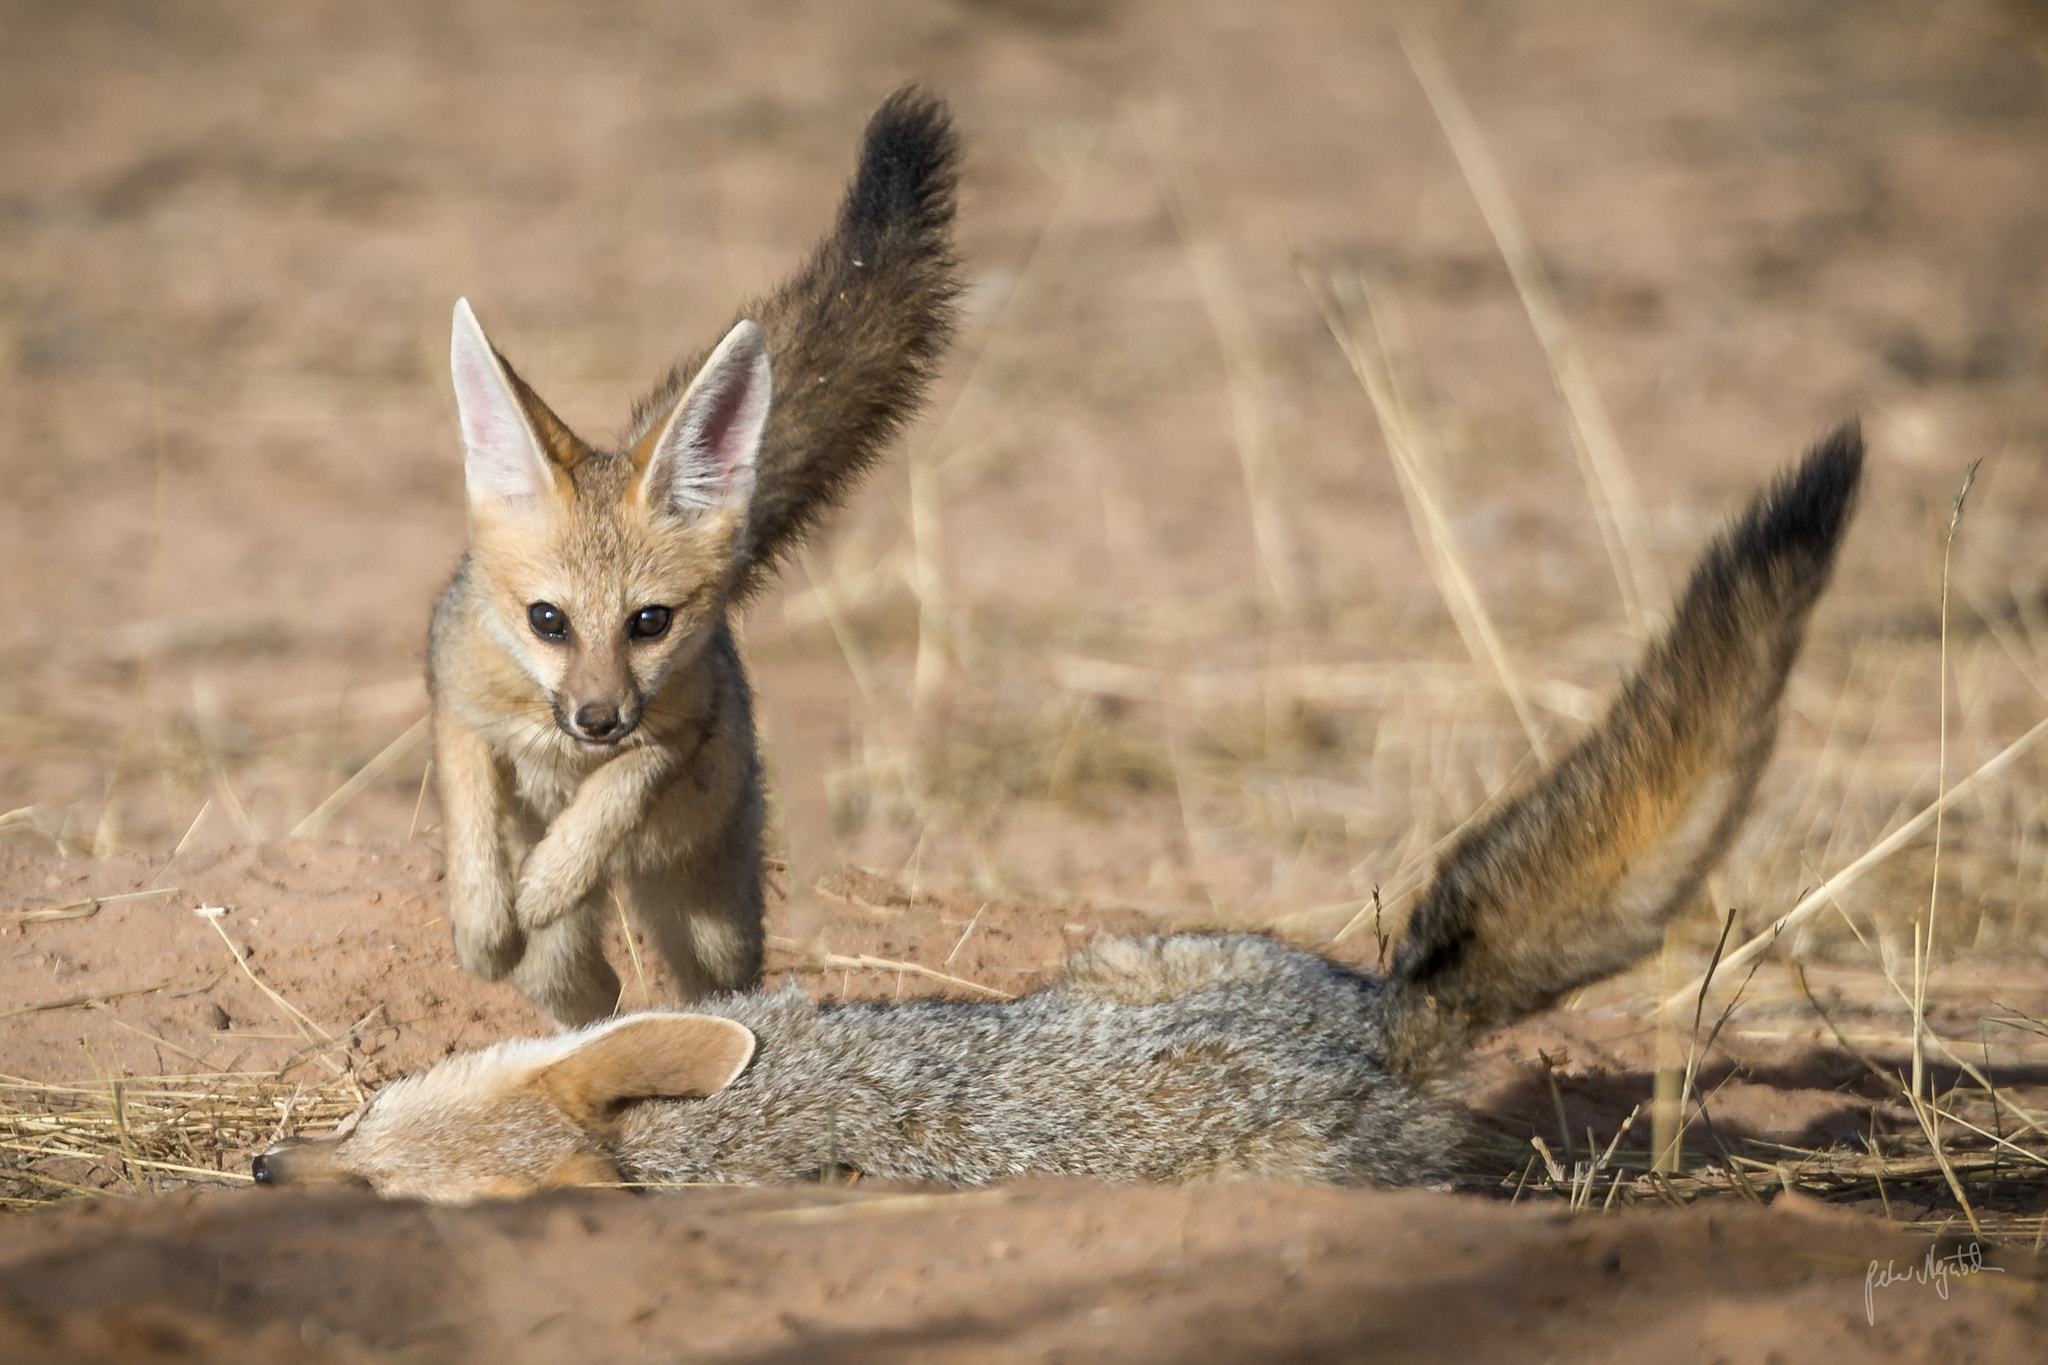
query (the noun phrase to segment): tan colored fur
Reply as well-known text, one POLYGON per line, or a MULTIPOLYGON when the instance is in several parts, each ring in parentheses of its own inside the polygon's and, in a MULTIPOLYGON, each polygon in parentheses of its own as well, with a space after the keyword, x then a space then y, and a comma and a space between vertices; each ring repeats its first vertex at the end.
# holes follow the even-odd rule
POLYGON ((429 643, 435 767, 448 859, 448 906, 458 957, 474 973, 511 982, 563 1026, 598 1020, 616 1009, 620 984, 600 947, 616 901, 650 937, 687 998, 756 984, 761 966, 761 779, 748 684, 732 632, 731 616, 813 521, 873 463, 917 404, 949 330, 954 281, 950 247, 955 141, 942 105, 907 89, 877 110, 835 231, 786 286, 754 304, 713 353, 674 370, 636 410, 627 439, 613 450, 591 446, 570 431, 483 337, 465 303, 458 306, 451 358, 468 457, 469 555, 436 609, 429 643), (660 634, 635 633, 648 611, 664 612, 660 634))

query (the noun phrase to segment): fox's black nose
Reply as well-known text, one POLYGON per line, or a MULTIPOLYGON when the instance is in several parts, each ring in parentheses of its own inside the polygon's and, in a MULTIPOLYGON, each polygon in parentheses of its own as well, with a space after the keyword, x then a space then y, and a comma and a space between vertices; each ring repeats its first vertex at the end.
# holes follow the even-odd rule
POLYGON ((256 1184, 267 1185, 272 1183, 273 1178, 265 1154, 257 1154, 252 1161, 252 1175, 256 1184))
POLYGON ((590 703, 580 707, 575 713, 574 718, 577 728, 591 738, 604 739, 620 728, 620 717, 617 707, 607 704, 590 703))

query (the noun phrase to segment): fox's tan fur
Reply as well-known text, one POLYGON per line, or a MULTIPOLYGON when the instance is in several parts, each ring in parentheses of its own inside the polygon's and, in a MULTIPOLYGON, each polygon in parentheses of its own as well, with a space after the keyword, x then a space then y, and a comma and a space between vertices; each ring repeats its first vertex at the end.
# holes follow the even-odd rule
POLYGON ((466 304, 458 304, 452 358, 467 453, 470 553, 435 611, 430 648, 436 775, 447 847, 450 920, 460 961, 485 978, 505 977, 564 1026, 600 1019, 616 1008, 619 981, 599 948, 614 895, 650 936, 688 997, 756 985, 761 963, 761 784, 749 689, 728 620, 821 513, 874 462, 915 407, 946 343, 956 285, 950 246, 957 143, 941 104, 906 89, 876 111, 835 231, 787 286, 750 306, 716 351, 679 366, 637 407, 627 436, 614 450, 592 448, 568 429, 485 340, 466 304))
POLYGON ((1863 448, 1853 427, 1836 433, 1707 550, 1664 637, 1653 644, 1603 721, 1559 763, 1452 847, 1384 977, 1367 975, 1257 936, 1198 935, 1106 942, 1077 957, 1053 986, 1015 1003, 814 1004, 798 990, 714 997, 692 1014, 643 1014, 548 1040, 504 1043, 387 1087, 332 1137, 283 1143, 257 1160, 257 1178, 274 1185, 357 1179, 387 1194, 457 1202, 579 1182, 798 1181, 832 1168, 965 1185, 1036 1173, 1167 1181, 1251 1176, 1398 1186, 1440 1177, 1461 1125, 1442 1083, 1475 1037, 1641 957, 1729 846, 1776 736, 1778 699, 1856 496, 1863 448))

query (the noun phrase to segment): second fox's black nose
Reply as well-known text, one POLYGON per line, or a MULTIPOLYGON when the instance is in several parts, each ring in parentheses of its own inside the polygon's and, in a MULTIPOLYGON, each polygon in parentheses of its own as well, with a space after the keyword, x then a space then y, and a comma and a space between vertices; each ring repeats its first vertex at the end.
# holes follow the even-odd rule
POLYGON ((620 727, 619 710, 613 705, 592 703, 584 705, 577 710, 574 717, 577 727, 590 737, 601 739, 609 736, 620 727))
POLYGON ((266 1155, 260 1154, 254 1157, 252 1161, 252 1175, 256 1184, 272 1184, 272 1176, 269 1170, 266 1155))

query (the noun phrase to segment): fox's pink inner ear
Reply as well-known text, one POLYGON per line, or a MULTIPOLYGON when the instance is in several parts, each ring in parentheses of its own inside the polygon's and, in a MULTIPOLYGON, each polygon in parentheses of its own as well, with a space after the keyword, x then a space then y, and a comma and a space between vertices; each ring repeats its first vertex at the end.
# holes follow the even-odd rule
POLYGON ((521 503, 553 491, 557 478, 519 401, 510 378, 482 330, 465 297, 455 304, 451 346, 451 372, 465 448, 465 475, 470 503, 521 503))
POLYGON ((652 446, 638 490, 644 505, 684 514, 720 506, 746 506, 753 493, 756 457, 770 408, 772 385, 766 339, 754 322, 742 320, 727 334, 686 390, 652 446))
POLYGON ((755 1050, 755 1036, 749 1029, 727 1018, 694 1014, 648 1014, 605 1029, 539 1073, 536 1082, 553 1103, 583 1129, 603 1128, 621 1105, 636 1099, 705 1097, 726 1088, 744 1071, 755 1050))

